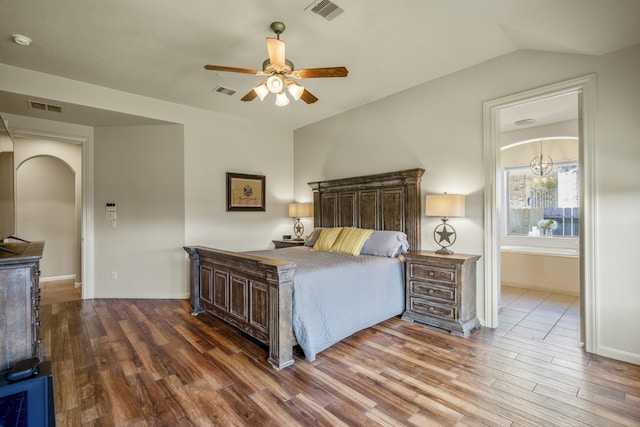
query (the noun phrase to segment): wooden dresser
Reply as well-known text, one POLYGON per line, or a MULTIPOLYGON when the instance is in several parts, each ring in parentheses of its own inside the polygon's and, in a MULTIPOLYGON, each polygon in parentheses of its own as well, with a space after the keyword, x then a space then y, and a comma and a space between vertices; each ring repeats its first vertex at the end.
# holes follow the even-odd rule
POLYGON ((44 242, 39 242, 21 243, 5 243, 0 246, 16 253, 14 254, 0 250, 0 371, 9 368, 18 361, 36 356, 42 361, 44 357, 44 347, 39 336, 39 307, 40 299, 39 276, 39 264, 44 248, 44 242))
POLYGON ((402 316, 403 320, 415 321, 447 331, 457 336, 468 337, 471 331, 479 326, 479 322, 476 316, 476 262, 481 256, 460 254, 446 255, 440 255, 430 251, 413 251, 405 254, 406 262, 406 310, 402 316))

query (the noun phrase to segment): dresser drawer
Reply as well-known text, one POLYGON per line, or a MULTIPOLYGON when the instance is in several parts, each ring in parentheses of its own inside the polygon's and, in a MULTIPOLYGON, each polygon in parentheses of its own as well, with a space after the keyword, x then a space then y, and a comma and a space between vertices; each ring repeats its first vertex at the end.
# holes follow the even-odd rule
POLYGON ((439 304, 420 298, 410 297, 410 310, 418 314, 441 317, 453 320, 457 320, 457 311, 456 306, 454 306, 443 304, 439 304))
POLYGON ((425 298, 434 299, 455 304, 457 301, 457 288, 454 286, 442 286, 430 282, 414 281, 410 281, 410 292, 412 296, 425 297, 425 298))
POLYGON ((452 269, 442 268, 415 263, 411 263, 410 266, 410 278, 420 279, 435 280, 443 282, 455 284, 456 282, 456 268, 452 269))

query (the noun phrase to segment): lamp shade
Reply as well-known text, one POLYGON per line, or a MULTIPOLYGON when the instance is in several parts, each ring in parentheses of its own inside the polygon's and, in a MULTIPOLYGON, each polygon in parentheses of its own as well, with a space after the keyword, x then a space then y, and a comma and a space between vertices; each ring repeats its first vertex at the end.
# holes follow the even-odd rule
POLYGON ((278 106, 285 106, 289 104, 289 100, 284 91, 279 92, 281 93, 276 94, 276 100, 275 104, 278 106))
POLYGON ((309 217, 313 216, 313 203, 301 203, 295 202, 297 203, 292 203, 288 205, 289 218, 296 218, 309 217))
POLYGON ((262 82, 262 83, 254 88, 254 90, 261 101, 265 98, 269 91, 265 82, 262 82))
POLYGON ((270 76, 267 80, 266 85, 269 91, 272 93, 276 94, 280 92, 284 89, 284 79, 281 75, 277 74, 275 74, 270 76))
POLYGON ((444 193, 446 194, 434 195, 427 195, 425 203, 425 215, 445 218, 450 217, 465 217, 465 195, 450 194, 444 193))
POLYGON ((292 81, 287 81, 286 85, 289 92, 296 101, 298 101, 302 95, 304 91, 304 87, 292 81))

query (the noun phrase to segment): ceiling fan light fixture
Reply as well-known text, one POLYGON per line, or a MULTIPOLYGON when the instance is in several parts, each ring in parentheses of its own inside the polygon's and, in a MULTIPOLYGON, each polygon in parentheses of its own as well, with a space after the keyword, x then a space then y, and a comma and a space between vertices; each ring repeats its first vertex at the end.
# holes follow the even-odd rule
MULTIPOLYGON (((277 96, 276 104, 280 106, 288 105, 290 96, 297 101, 301 99, 307 104, 314 104, 318 99, 303 86, 290 80, 291 79, 320 78, 347 77, 348 71, 344 66, 301 69, 294 69, 294 65, 285 55, 285 42, 279 39, 281 34, 285 29, 284 23, 278 21, 271 24, 272 31, 276 34, 277 38, 267 37, 266 41, 268 56, 262 63, 262 70, 208 64, 204 66, 205 70, 220 72, 232 72, 267 77, 266 81, 259 84, 247 92, 240 100, 247 103, 258 97, 263 100, 270 92, 277 96)), ((314 5, 330 5, 333 9, 327 9, 327 15, 332 13, 335 5, 326 0, 315 0, 314 5)))
POLYGON ((278 94, 284 89, 284 80, 282 76, 278 74, 274 74, 267 79, 266 85, 268 89, 271 93, 278 94))
POLYGON ((269 91, 266 82, 262 82, 261 84, 254 88, 254 90, 261 101, 268 95, 269 91))
POLYGON ((288 91, 294 99, 294 100, 298 101, 302 95, 304 91, 304 87, 292 81, 287 81, 286 83, 288 91))
POLYGON ((289 104, 289 100, 285 92, 283 91, 282 91, 276 95, 276 99, 275 104, 278 106, 285 106, 289 104))

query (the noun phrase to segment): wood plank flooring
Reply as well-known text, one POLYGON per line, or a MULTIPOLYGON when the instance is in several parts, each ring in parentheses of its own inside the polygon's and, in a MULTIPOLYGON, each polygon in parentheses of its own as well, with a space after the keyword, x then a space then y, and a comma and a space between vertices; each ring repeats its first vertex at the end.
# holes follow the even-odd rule
POLYGON ((227 325, 205 316, 191 317, 186 300, 79 300, 74 295, 66 299, 52 289, 65 284, 43 283, 43 299, 40 313, 45 344, 53 362, 56 418, 57 426, 409 426, 640 426, 640 366, 591 355, 566 342, 548 342, 505 330, 481 329, 465 340, 394 318, 358 333, 322 352, 312 364, 297 353, 294 366, 277 372, 266 363, 267 350, 227 325))

